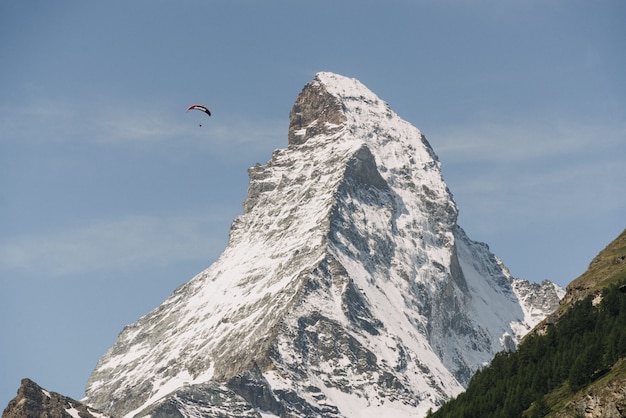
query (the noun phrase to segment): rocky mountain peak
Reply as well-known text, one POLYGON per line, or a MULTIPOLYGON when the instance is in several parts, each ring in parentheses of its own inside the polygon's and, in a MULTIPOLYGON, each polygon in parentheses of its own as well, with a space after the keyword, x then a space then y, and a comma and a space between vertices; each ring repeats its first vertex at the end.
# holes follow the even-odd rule
POLYGON ((15 398, 11 400, 3 412, 2 418, 46 417, 55 418, 72 418, 76 417, 89 418, 108 418, 106 415, 80 402, 54 392, 47 391, 30 379, 24 378, 15 398))
POLYGON ((301 145, 309 138, 320 134, 331 135, 340 129, 345 127, 346 120, 340 100, 328 92, 324 84, 320 80, 318 75, 314 80, 307 84, 296 100, 294 105, 290 113, 290 122, 288 134, 288 145, 301 145))
MULTIPOLYGON (((274 152, 269 163, 249 168, 250 181, 243 214, 233 221, 228 247, 214 264, 177 290, 162 305, 125 328, 92 373, 87 386, 88 402, 115 416, 160 416, 169 411, 210 410, 225 416, 260 416, 260 412, 282 416, 355 416, 364 411, 389 416, 416 416, 461 391, 473 372, 501 349, 512 348, 536 320, 527 301, 534 288, 521 286, 484 244, 472 242, 456 223, 458 210, 441 175, 439 160, 421 132, 393 112, 390 107, 357 80, 330 73, 319 73, 300 93, 290 115, 288 147, 274 152)), ((549 302, 559 299, 555 287, 549 302)))

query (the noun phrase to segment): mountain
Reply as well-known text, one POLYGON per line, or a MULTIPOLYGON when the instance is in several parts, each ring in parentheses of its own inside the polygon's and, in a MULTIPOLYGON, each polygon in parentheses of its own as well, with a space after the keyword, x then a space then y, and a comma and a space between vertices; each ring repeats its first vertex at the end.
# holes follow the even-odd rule
POLYGON ((11 400, 3 412, 2 418, 37 418, 42 417, 59 418, 108 418, 108 416, 76 400, 45 390, 30 379, 23 379, 21 385, 15 398, 11 400))
POLYGON ((498 350, 513 349, 522 336, 556 307, 563 291, 553 283, 532 284, 512 277, 501 261, 490 252, 487 245, 470 240, 456 222, 458 209, 442 177, 438 158, 421 132, 393 112, 390 107, 357 80, 330 73, 318 73, 299 95, 290 114, 287 149, 275 150, 269 163, 249 168, 250 182, 242 213, 232 224, 228 246, 215 263, 178 289, 157 308, 122 330, 116 342, 99 361, 88 382, 86 402, 114 416, 375 416, 419 416, 462 391, 475 371, 490 361, 498 350))
POLYGON ((525 337, 515 352, 497 355, 490 365, 475 374, 465 392, 436 411, 432 416, 449 418, 474 416, 479 417, 594 417, 617 418, 626 416, 626 294, 626 229, 593 259, 586 272, 570 284, 557 312, 539 325, 525 337))

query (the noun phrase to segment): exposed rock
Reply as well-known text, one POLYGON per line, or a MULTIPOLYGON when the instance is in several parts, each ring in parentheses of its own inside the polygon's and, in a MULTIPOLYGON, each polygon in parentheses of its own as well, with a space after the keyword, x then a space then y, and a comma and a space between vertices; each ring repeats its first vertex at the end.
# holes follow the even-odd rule
POLYGON ((2 418, 107 418, 104 414, 75 400, 57 393, 47 391, 28 378, 22 379, 22 381, 16 397, 11 400, 3 412, 2 418))
POLYGON ((338 98, 328 94, 324 84, 314 82, 307 85, 299 95, 290 113, 290 124, 288 132, 288 145, 302 145, 307 139, 321 134, 331 136, 344 127, 347 120, 343 112, 342 105, 338 98))
POLYGON ((626 378, 614 380, 604 387, 590 389, 574 397, 567 405, 554 415, 557 418, 581 417, 582 418, 621 418, 626 416, 626 378))
POLYGON ((175 418, 198 417, 226 417, 261 418, 261 414, 247 401, 236 393, 224 386, 213 382, 209 383, 185 386, 174 391, 165 398, 134 416, 138 418, 175 418))

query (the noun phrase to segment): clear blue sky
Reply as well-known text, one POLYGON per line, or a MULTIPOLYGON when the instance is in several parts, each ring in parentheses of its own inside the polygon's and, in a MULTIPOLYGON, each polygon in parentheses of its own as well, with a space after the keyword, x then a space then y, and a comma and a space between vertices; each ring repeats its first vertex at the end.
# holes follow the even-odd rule
POLYGON ((488 243, 515 276, 537 281, 549 278, 564 286, 585 270, 592 257, 626 228, 626 11, 625 1, 532 0, 406 1, 130 1, 0 0, 0 408, 14 396, 22 377, 30 377, 48 389, 81 399, 89 373, 123 328, 162 302, 174 289, 211 264, 226 245, 230 223, 241 211, 247 187, 247 167, 270 160, 272 150, 287 146, 288 115, 296 96, 317 71, 331 71, 359 79, 426 135, 443 164, 444 175, 461 211, 459 222, 472 239, 488 243), (208 105, 214 116, 184 111, 192 102, 208 105))

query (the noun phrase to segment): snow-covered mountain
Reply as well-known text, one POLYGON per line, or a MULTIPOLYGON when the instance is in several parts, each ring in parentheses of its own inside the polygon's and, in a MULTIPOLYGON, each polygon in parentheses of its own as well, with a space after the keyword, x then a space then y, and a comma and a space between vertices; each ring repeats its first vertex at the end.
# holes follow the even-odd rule
POLYGON ((420 416, 463 389, 473 372, 501 350, 513 348, 522 335, 557 306, 562 290, 552 283, 533 284, 513 278, 485 244, 472 242, 457 224, 457 208, 443 180, 436 155, 420 131, 402 119, 359 81, 330 73, 320 73, 302 90, 290 114, 289 147, 274 152, 270 162, 249 169, 250 182, 243 215, 233 221, 228 247, 213 265, 176 290, 163 304, 124 330, 96 367, 87 384, 87 403, 114 416, 168 416, 174 411, 188 417, 203 416, 420 416))

